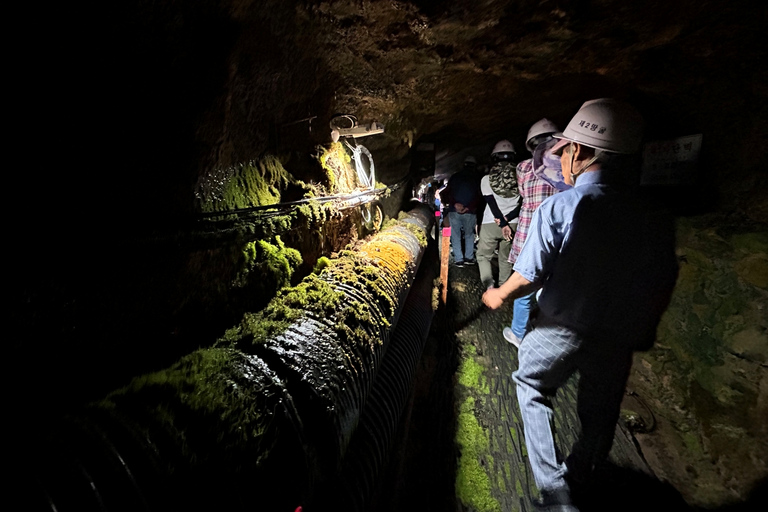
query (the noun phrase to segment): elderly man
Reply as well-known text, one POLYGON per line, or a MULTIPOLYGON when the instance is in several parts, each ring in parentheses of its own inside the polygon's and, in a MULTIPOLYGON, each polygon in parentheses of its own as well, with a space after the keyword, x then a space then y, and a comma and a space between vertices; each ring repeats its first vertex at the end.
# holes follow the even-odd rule
POLYGON ((513 374, 522 415, 529 459, 541 498, 540 506, 547 511, 578 511, 571 499, 572 487, 588 481, 596 464, 606 460, 611 447, 620 406, 635 350, 647 350, 653 343, 661 315, 667 307, 677 275, 672 219, 639 200, 628 178, 642 139, 642 118, 631 106, 611 98, 587 101, 569 123, 565 131, 554 136, 560 140, 551 151, 560 154, 563 175, 571 188, 547 198, 535 212, 527 239, 510 278, 503 286, 484 292, 483 302, 493 310, 505 300, 513 300, 542 288, 538 313, 519 348, 519 368, 513 374), (578 369, 579 376, 577 412, 581 423, 581 432, 566 461, 558 456, 551 427, 553 413, 550 398, 578 369))

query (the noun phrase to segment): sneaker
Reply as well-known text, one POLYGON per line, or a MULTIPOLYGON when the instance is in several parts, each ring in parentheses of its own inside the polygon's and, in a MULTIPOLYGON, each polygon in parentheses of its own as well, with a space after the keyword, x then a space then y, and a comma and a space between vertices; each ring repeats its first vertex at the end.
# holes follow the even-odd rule
POLYGON ((561 490, 551 491, 550 492, 542 491, 540 499, 534 501, 534 505, 536 510, 544 512, 579 512, 579 509, 571 502, 570 494, 566 488, 561 490))
POLYGON ((466 259, 464 262, 465 264, 470 265, 474 265, 477 263, 475 259, 473 258, 471 259, 466 259))
POLYGON ((463 267, 464 267, 465 262, 463 261, 457 261, 456 263, 455 261, 455 266, 460 268, 463 267))
POLYGON ((512 344, 519 349, 522 340, 515 335, 510 327, 505 327, 502 334, 506 341, 512 344))

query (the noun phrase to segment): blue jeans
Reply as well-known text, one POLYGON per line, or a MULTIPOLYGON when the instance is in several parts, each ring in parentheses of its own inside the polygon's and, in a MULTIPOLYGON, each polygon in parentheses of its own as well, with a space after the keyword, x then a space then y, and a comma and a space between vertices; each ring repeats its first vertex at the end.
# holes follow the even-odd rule
POLYGON ((632 349, 619 339, 605 340, 587 339, 539 314, 533 322, 533 329, 524 338, 518 352, 519 366, 512 376, 517 386, 517 395, 523 421, 525 439, 529 460, 538 490, 551 491, 568 487, 564 477, 568 472, 578 479, 587 477, 597 464, 606 459, 612 446, 621 403, 632 362, 632 349), (579 374, 577 412, 581 428, 578 438, 565 462, 558 453, 567 453, 566 449, 556 450, 552 428, 553 414, 551 399, 557 391, 577 370, 579 374))
POLYGON ((528 329, 528 326, 530 315, 534 300, 535 292, 517 299, 513 302, 513 316, 511 326, 512 331, 520 340, 524 337, 528 329))
POLYGON ((457 263, 474 259, 474 240, 475 228, 477 220, 476 214, 470 213, 460 214, 456 212, 449 212, 449 221, 451 229, 451 244, 455 262, 457 263), (464 248, 462 252, 462 237, 464 241, 464 248))

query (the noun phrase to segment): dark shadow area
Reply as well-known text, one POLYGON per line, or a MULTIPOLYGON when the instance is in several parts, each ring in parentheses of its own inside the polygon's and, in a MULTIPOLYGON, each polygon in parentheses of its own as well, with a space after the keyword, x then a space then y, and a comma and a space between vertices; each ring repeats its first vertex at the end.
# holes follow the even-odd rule
POLYGON ((374 507, 371 512, 422 512, 428 510, 457 510, 454 485, 456 472, 457 453, 454 441, 456 430, 456 420, 453 395, 454 377, 458 367, 458 345, 456 335, 458 330, 455 320, 460 314, 455 303, 449 300, 448 305, 440 305, 434 317, 431 329, 418 367, 410 401, 404 414, 407 419, 401 427, 394 444, 395 449, 374 501, 374 507))
POLYGON ((758 480, 750 492, 745 501, 728 504, 722 506, 714 509, 692 509, 697 512, 701 511, 724 512, 746 512, 763 511, 768 510, 768 477, 764 477, 758 480))
POLYGON ((646 512, 654 510, 660 510, 680 512, 694 510, 685 501, 680 493, 672 486, 638 470, 621 467, 611 463, 606 463, 596 471, 594 481, 584 487, 576 487, 573 492, 574 501, 582 512, 620 511, 625 512, 646 512))

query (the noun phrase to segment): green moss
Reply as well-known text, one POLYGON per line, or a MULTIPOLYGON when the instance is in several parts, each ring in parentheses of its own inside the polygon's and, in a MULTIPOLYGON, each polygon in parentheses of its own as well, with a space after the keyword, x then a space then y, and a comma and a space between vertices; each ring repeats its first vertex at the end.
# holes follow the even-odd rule
POLYGON ((281 288, 290 284, 292 275, 302 262, 301 254, 296 250, 285 246, 280 237, 275 235, 274 245, 264 240, 260 240, 247 243, 242 250, 238 272, 233 282, 234 286, 242 288, 254 282, 264 287, 271 288, 270 292, 281 288))
POLYGON ((262 343, 272 336, 284 331, 306 311, 312 311, 321 317, 332 317, 335 313, 343 296, 342 292, 335 291, 329 283, 313 275, 308 276, 296 287, 282 289, 265 309, 257 313, 249 313, 245 314, 240 324, 226 331, 224 335, 217 341, 217 345, 224 346, 234 344, 246 350, 248 345, 262 343))
POLYGON ((481 394, 486 395, 490 393, 490 388, 484 373, 483 366, 476 362, 474 358, 476 351, 474 346, 470 345, 464 348, 466 353, 458 371, 458 382, 468 388, 476 389, 481 394))
POLYGON ((499 491, 499 492, 504 493, 506 492, 506 484, 502 473, 498 471, 497 476, 497 487, 499 491))
POLYGON ((201 178, 196 196, 199 210, 204 213, 219 212, 276 204, 280 202, 281 192, 290 184, 295 183, 294 177, 283 167, 281 162, 276 156, 266 155, 258 159, 240 163, 226 169, 217 169, 208 176, 201 178))
POLYGON ((398 219, 389 219, 382 224, 382 231, 390 229, 394 227, 399 227, 408 230, 418 241, 421 247, 427 247, 427 238, 425 233, 422 229, 412 222, 405 221, 410 218, 406 212, 400 212, 398 219))
POLYGON ((689 431, 685 432, 681 432, 682 439, 687 451, 691 454, 697 457, 701 457, 704 456, 704 451, 702 447, 698 437, 694 431, 689 431))
POLYGON ((313 270, 314 274, 318 274, 321 272, 330 264, 331 260, 325 256, 321 256, 317 261, 313 270))
POLYGON ((246 357, 241 352, 225 349, 204 349, 185 356, 170 368, 134 378, 127 386, 111 393, 96 406, 105 408, 138 407, 143 409, 142 416, 156 435, 159 429, 176 442, 183 457, 194 464, 202 462, 199 458, 212 455, 220 459, 236 460, 240 463, 251 464, 250 460, 238 460, 240 456, 250 450, 258 452, 262 438, 272 423, 271 407, 262 408, 265 402, 261 400, 262 386, 254 385, 255 377, 246 357))
POLYGON ((294 226, 311 234, 314 233, 321 234, 326 223, 335 218, 341 217, 341 212, 333 202, 328 202, 322 203, 318 201, 310 201, 300 205, 295 208, 292 214, 294 226))
POLYGON ((325 266, 320 274, 310 274, 298 286, 281 290, 265 309, 255 314, 246 314, 239 325, 227 331, 217 343, 224 346, 233 345, 247 351, 251 344, 262 343, 272 336, 284 332, 296 319, 309 312, 315 317, 334 322, 334 330, 342 337, 366 345, 381 344, 381 338, 376 334, 390 325, 389 320, 394 314, 396 308, 395 299, 398 291, 404 287, 408 274, 407 270, 412 263, 410 254, 401 246, 391 241, 392 233, 380 233, 367 242, 356 252, 342 251, 335 260, 324 260, 325 266), (347 285, 371 297, 370 301, 341 301, 347 295, 335 289, 338 284, 347 285), (374 316, 373 307, 381 313, 374 316))
MULTIPOLYGON (((489 437, 487 432, 481 427, 474 414, 474 398, 468 397, 462 405, 459 413, 456 438, 461 451, 459 459, 456 481, 456 490, 458 498, 467 506, 471 507, 478 512, 501 512, 500 503, 491 495, 491 482, 488 474, 481 463, 481 459, 489 460, 489 437)), ((489 462, 488 466, 493 465, 489 462)))
POLYGON ((516 479, 515 482, 515 488, 518 496, 523 496, 523 487, 520 479, 516 479))
POLYGON ((351 192, 356 188, 357 182, 356 172, 353 168, 351 164, 352 159, 342 143, 336 142, 331 144, 328 148, 318 147, 319 154, 318 159, 322 168, 325 172, 329 183, 329 188, 332 193, 347 193, 351 192))
POLYGON ((764 254, 768 253, 768 234, 764 232, 753 232, 733 235, 730 240, 736 250, 740 250, 748 253, 757 254, 764 254))

